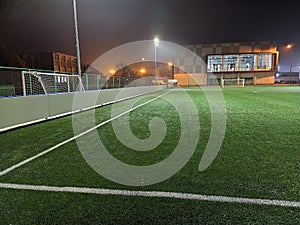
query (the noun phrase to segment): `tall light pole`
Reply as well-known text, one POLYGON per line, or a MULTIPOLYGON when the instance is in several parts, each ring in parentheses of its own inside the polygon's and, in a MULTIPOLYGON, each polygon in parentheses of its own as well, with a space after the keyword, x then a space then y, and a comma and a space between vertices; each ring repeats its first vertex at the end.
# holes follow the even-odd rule
POLYGON ((156 59, 157 55, 157 48, 159 45, 159 38, 156 36, 154 39, 154 45, 155 49, 154 47, 155 51, 155 86, 157 83, 157 57, 156 59))
POLYGON ((290 72, 292 72, 292 70, 293 64, 292 66, 293 62, 292 63, 293 58, 292 51, 294 44, 288 44, 287 43, 286 48, 291 51, 291 54, 290 59, 291 57, 290 62, 290 72))
POLYGON ((74 24, 75 36, 76 50, 77 62, 78 74, 81 78, 81 66, 80 53, 79 40, 78 35, 78 31, 77 14, 77 7, 76 0, 73 0, 73 4, 74 18, 74 24))

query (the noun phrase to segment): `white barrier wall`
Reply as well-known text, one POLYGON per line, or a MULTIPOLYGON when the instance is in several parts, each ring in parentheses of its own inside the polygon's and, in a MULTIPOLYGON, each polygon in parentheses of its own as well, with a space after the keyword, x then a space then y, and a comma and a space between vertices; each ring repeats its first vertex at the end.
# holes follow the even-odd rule
POLYGON ((76 93, 76 98, 82 98, 82 105, 76 110, 95 106, 97 105, 109 103, 157 91, 162 90, 166 86, 144 86, 138 87, 116 89, 100 90, 96 91, 82 92, 58 94, 45 95, 10 98, 4 98, 0 99, 0 132, 16 127, 24 125, 28 123, 32 123, 48 119, 52 117, 59 116, 70 113, 74 110, 73 103, 74 96, 76 93), (96 94, 98 95, 97 101, 93 102, 89 101, 90 97, 96 94), (118 95, 122 90, 122 94, 119 97, 118 95))

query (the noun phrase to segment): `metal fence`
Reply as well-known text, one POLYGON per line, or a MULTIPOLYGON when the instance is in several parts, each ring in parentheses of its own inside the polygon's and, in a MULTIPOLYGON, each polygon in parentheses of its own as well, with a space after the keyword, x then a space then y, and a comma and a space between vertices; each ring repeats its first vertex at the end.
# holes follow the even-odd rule
MULTIPOLYGON (((108 76, 101 74, 91 74, 83 73, 81 77, 82 84, 85 91, 97 90, 104 89, 121 88, 126 87, 145 86, 154 85, 155 77, 151 76, 147 77, 143 77, 143 79, 129 77, 115 76, 108 76)), ((30 90, 34 90, 36 84, 32 82, 27 82, 22 79, 22 72, 26 71, 30 73, 34 71, 44 73, 51 73, 55 75, 54 71, 26 68, 6 67, 0 66, 0 96, 21 96, 28 92, 23 88, 26 87, 30 90), (26 85, 23 83, 26 82, 26 85)), ((59 79, 53 79, 55 83, 52 85, 55 87, 61 85, 59 79)), ((75 89, 71 89, 71 91, 76 91, 75 89)), ((32 91, 29 95, 34 94, 32 91)), ((55 89, 54 91, 50 93, 55 93, 55 89)), ((58 73, 61 75, 62 73, 58 73)), ((66 75, 69 73, 65 73, 66 75)))

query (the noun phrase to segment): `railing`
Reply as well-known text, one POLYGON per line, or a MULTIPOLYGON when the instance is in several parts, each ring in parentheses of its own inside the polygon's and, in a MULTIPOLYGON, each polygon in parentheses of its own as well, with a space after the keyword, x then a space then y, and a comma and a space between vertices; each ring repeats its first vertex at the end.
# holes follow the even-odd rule
POLYGON ((50 72, 48 73, 53 72, 55 71, 45 70, 39 69, 39 70, 28 68, 8 67, 4 66, 0 66, 0 90, 1 88, 0 96, 18 96, 23 95, 22 75, 22 71, 29 71, 50 72))
MULTIPOLYGON (((52 84, 54 88, 50 93, 56 93, 55 88, 62 84, 61 80, 56 78, 55 73, 59 73, 54 71, 49 70, 26 68, 8 67, 0 66, 0 96, 21 96, 27 93, 27 95, 42 94, 44 93, 35 93, 31 91, 28 92, 28 90, 34 90, 36 83, 30 82, 32 77, 29 75, 28 81, 24 81, 24 76, 22 76, 22 72, 26 71, 29 74, 33 72, 53 74, 54 78, 52 84)), ((108 76, 101 74, 92 74, 82 73, 81 80, 83 88, 86 91, 106 89, 118 88, 140 86, 149 86, 153 84, 154 77, 147 77, 147 79, 141 79, 129 77, 113 76, 108 76)), ((60 71, 58 76, 61 76, 61 74, 72 75, 72 73, 62 73, 60 71)), ((71 88, 71 92, 76 90, 73 88, 71 88)))

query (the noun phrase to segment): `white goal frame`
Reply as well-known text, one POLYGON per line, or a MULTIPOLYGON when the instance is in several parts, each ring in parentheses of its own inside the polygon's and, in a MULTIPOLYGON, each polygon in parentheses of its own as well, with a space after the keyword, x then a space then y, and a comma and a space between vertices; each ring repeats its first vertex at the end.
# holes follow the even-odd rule
POLYGON ((31 95, 41 94, 58 93, 68 93, 76 91, 83 91, 85 90, 80 76, 76 74, 70 74, 52 73, 32 71, 22 71, 22 80, 23 94, 24 96, 31 95))
POLYGON ((244 87, 245 85, 245 79, 243 78, 224 78, 226 79, 221 79, 221 87, 229 86, 234 87, 244 87), (230 82, 230 84, 226 85, 226 81, 230 82))

